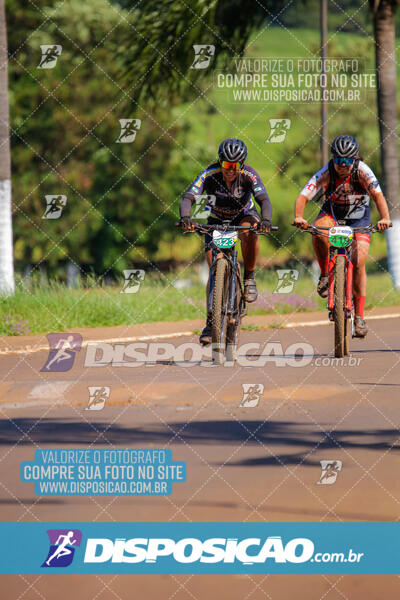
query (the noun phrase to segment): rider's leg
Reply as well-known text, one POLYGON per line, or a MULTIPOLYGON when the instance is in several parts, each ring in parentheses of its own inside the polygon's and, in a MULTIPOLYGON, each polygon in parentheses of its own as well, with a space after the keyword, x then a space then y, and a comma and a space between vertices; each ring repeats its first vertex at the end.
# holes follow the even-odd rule
MULTIPOLYGON (((318 293, 323 297, 327 297, 328 293, 328 276, 329 254, 329 244, 327 233, 323 234, 312 236, 312 242, 315 254, 320 267, 320 277, 317 289, 318 293)), ((315 226, 326 227, 330 227, 335 225, 333 217, 324 213, 320 213, 314 223, 315 226)))
MULTIPOLYGON (((369 242, 364 239, 357 238, 353 243, 353 266, 354 270, 353 285, 353 291, 354 299, 360 298, 364 298, 364 303, 365 301, 367 285, 367 279, 365 266, 369 250, 369 242)), ((355 313, 363 318, 363 311, 361 307, 358 311, 356 304, 355 303, 355 313)))
MULTIPOLYGON (((211 320, 211 307, 208 306, 209 287, 210 281, 210 273, 209 275, 206 287, 206 307, 207 313, 206 324, 202 331, 200 335, 200 343, 205 345, 211 343, 212 339, 212 333, 211 329, 212 325, 211 320)), ((212 263, 212 249, 207 248, 210 241, 209 237, 206 236, 205 243, 205 256, 209 269, 212 263)))
MULTIPOLYGON (((313 235, 312 240, 313 247, 321 270, 321 275, 324 275, 328 273, 329 251, 329 244, 327 232, 325 234, 313 235)), ((316 226, 325 227, 330 227, 335 225, 334 219, 329 215, 324 215, 320 214, 314 222, 313 224, 316 226)))
POLYGON ((355 239, 353 242, 353 266, 354 270, 353 279, 353 298, 355 310, 356 321, 355 326, 357 336, 363 337, 367 334, 367 329, 364 318, 364 310, 366 295, 367 279, 365 266, 369 250, 370 236, 367 234, 356 234, 355 239))
MULTIPOLYGON (((257 298, 257 290, 254 276, 259 250, 259 242, 258 235, 250 231, 239 232, 239 240, 240 238, 244 265, 244 279, 245 297, 248 302, 254 302, 257 298)), ((255 227, 259 221, 258 217, 252 215, 248 215, 243 218, 239 224, 241 226, 251 226, 255 227)))
MULTIPOLYGON (((210 249, 211 250, 206 250, 205 255, 205 256, 209 270, 212 263, 212 250, 210 249)), ((206 291, 206 301, 207 315, 209 312, 208 301, 209 291, 210 277, 210 273, 209 271, 208 282, 207 280, 206 291)))

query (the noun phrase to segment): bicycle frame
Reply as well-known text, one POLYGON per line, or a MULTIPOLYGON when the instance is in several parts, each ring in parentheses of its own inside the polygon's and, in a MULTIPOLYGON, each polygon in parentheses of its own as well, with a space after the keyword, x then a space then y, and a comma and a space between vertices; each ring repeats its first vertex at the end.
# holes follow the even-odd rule
MULTIPOLYGON (((247 313, 244 289, 242 283, 236 247, 237 238, 233 239, 228 236, 213 236, 211 240, 212 260, 209 273, 209 284, 207 300, 207 313, 212 319, 212 360, 217 364, 223 364, 224 360, 236 361, 236 352, 240 330, 241 320, 247 313), (227 243, 217 241, 217 237, 224 238, 227 243)), ((203 234, 217 231, 226 233, 250 231, 258 235, 266 235, 268 231, 259 231, 257 227, 249 225, 231 225, 229 221, 221 224, 205 224, 195 223, 183 233, 195 232, 203 234)), ((269 230, 278 231, 278 226, 271 226, 269 230)))
POLYGON ((236 277, 235 276, 238 270, 237 251, 235 247, 227 249, 218 248, 215 244, 212 244, 212 263, 210 267, 209 292, 208 297, 208 304, 207 308, 209 313, 212 301, 214 290, 216 265, 219 260, 226 260, 230 267, 230 281, 229 300, 227 310, 227 315, 232 315, 234 311, 234 305, 237 282, 239 282, 241 296, 244 302, 244 294, 240 278, 236 277))
MULTIPOLYGON (((237 251, 235 246, 226 249, 218 247, 212 240, 211 244, 212 252, 212 263, 210 267, 209 292, 207 300, 207 310, 209 314, 211 308, 215 281, 215 273, 217 262, 222 259, 226 260, 230 267, 230 280, 229 301, 227 310, 227 314, 232 315, 234 311, 235 299, 237 288, 237 283, 239 283, 240 289, 241 301, 238 305, 245 305, 244 292, 240 276, 236 277, 238 270, 238 266, 237 251)), ((247 231, 252 230, 252 227, 239 225, 235 226, 230 225, 230 222, 214 225, 197 223, 194 231, 201 233, 205 233, 213 230, 224 231, 247 231)), ((271 226, 271 231, 278 231, 278 226, 271 226)), ((260 234, 255 229, 254 233, 260 234)), ((179 226, 178 222, 175 226, 179 226)), ((262 231, 261 234, 265 235, 262 231)))
POLYGON ((334 307, 334 275, 337 256, 341 255, 345 255, 345 269, 346 287, 345 291, 346 301, 346 310, 350 312, 353 308, 353 274, 352 251, 352 247, 344 248, 336 248, 332 246, 329 246, 329 263, 328 276, 329 280, 328 297, 328 308, 331 312, 334 307))
MULTIPOLYGON (((346 318, 350 318, 353 310, 353 275, 354 269, 352 259, 353 249, 352 245, 342 248, 329 245, 329 257, 328 280, 329 284, 328 291, 328 298, 327 307, 331 315, 335 307, 334 291, 335 285, 335 267, 338 256, 345 256, 345 302, 346 318)), ((315 235, 328 235, 327 233, 332 227, 308 225, 308 228, 302 231, 315 235)), ((364 227, 358 227, 352 228, 354 233, 360 232, 373 234, 378 232, 377 225, 371 225, 364 227)))

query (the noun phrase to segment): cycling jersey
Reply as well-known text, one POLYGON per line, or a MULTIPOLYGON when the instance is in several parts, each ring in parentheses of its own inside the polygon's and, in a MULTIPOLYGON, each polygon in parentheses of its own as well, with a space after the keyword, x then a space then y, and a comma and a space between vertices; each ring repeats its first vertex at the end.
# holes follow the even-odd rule
POLYGON ((341 180, 338 174, 334 169, 332 161, 328 163, 310 179, 301 193, 310 201, 319 192, 325 199, 321 209, 325 214, 330 214, 337 219, 342 220, 352 220, 356 221, 369 219, 369 195, 372 190, 380 194, 381 190, 377 179, 370 167, 360 160, 356 162, 354 171, 350 173, 346 179, 341 180))
POLYGON ((241 214, 245 214, 254 208, 252 194, 261 208, 262 218, 271 221, 272 213, 272 207, 266 190, 257 172, 248 165, 244 165, 231 185, 230 192, 224 180, 221 165, 217 162, 210 165, 196 177, 186 192, 180 204, 180 217, 190 216, 191 208, 197 197, 205 195, 209 196, 208 205, 211 215, 220 220, 233 220, 241 214))

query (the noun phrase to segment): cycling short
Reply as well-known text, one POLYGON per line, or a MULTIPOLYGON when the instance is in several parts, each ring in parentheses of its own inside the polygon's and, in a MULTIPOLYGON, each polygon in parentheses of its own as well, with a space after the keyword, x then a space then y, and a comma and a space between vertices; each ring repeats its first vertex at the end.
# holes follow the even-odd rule
MULTIPOLYGON (((370 212, 368 209, 362 218, 358 219, 345 219, 347 226, 356 227, 368 227, 370 224, 370 212)), ((369 233, 356 232, 354 235, 355 240, 370 244, 371 238, 371 234, 369 233)), ((317 220, 322 217, 328 216, 332 218, 332 226, 334 226, 335 222, 334 218, 331 212, 321 209, 321 210, 316 219, 317 220)))
MULTIPOLYGON (((253 224, 261 220, 260 216, 255 207, 250 207, 252 208, 246 210, 242 210, 239 214, 230 221, 230 225, 240 225, 242 221, 246 220, 250 223, 253 224)), ((209 233, 205 233, 205 252, 211 248, 212 235, 209 233)), ((210 216, 207 221, 208 224, 222 224, 221 220, 213 216, 210 216)))

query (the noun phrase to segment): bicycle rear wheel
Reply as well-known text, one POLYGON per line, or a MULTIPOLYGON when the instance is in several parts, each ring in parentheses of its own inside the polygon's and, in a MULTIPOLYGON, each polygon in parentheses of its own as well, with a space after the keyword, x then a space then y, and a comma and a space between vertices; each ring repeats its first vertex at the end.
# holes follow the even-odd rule
POLYGON ((215 276, 215 283, 213 296, 212 315, 212 359, 217 364, 223 364, 224 358, 228 320, 227 310, 228 304, 229 282, 229 269, 227 261, 223 258, 217 261, 215 276))
POLYGON ((335 343, 334 353, 335 357, 342 358, 345 354, 345 346, 347 346, 347 352, 348 350, 348 339, 345 345, 345 338, 348 337, 349 326, 346 327, 345 290, 345 257, 342 255, 338 255, 336 259, 335 270, 334 295, 334 308, 333 312, 334 322, 334 345, 335 343))

